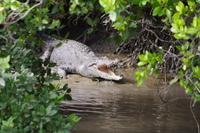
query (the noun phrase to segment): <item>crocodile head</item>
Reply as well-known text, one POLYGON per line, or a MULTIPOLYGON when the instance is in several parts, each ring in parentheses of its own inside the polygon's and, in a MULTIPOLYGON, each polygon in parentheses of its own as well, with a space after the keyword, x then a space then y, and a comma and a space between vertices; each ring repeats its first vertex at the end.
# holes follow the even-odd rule
POLYGON ((79 72, 82 75, 88 77, 97 77, 109 80, 121 80, 122 78, 122 76, 117 75, 112 71, 110 70, 109 66, 105 64, 100 64, 92 63, 88 65, 87 66, 83 65, 80 67, 79 72))

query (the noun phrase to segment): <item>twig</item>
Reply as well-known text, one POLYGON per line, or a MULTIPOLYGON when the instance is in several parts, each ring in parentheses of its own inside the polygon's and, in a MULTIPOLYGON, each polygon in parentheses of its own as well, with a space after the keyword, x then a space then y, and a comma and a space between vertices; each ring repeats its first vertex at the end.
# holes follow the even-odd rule
POLYGON ((4 27, 4 29, 13 24, 18 22, 20 20, 24 18, 35 8, 39 6, 43 3, 43 0, 40 0, 40 2, 34 5, 28 10, 20 17, 16 20, 11 22, 7 22, 4 27))
POLYGON ((175 42, 173 41, 169 41, 161 39, 155 32, 149 29, 145 28, 144 32, 145 30, 150 32, 155 35, 156 38, 162 42, 173 43, 175 42))
POLYGON ((8 39, 2 35, 0 35, 0 38, 4 39, 7 43, 8 41, 8 39))

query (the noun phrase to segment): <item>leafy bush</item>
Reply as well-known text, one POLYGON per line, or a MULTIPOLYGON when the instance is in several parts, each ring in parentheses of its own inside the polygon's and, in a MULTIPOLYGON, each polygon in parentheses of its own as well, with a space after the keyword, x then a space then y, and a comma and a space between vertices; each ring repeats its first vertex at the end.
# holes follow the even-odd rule
POLYGON ((1 26, 0 33, 0 95, 0 133, 33 133, 37 132, 42 133, 67 133, 73 128, 74 124, 78 122, 80 118, 73 114, 66 117, 59 113, 58 104, 65 99, 71 99, 70 93, 71 89, 67 85, 61 86, 61 84, 52 84, 51 82, 58 79, 58 76, 50 74, 50 68, 56 65, 51 63, 47 60, 44 62, 40 59, 38 53, 35 52, 37 47, 42 44, 36 37, 35 34, 39 31, 46 29, 55 29, 59 27, 60 21, 52 15, 65 11, 62 5, 62 1, 58 2, 54 0, 27 1, 19 0, 5 0, 0 3, 0 22, 1 26))
POLYGON ((69 94, 70 90, 66 85, 62 87, 58 84, 54 85, 49 82, 57 78, 54 76, 49 76, 49 73, 46 78, 42 75, 43 71, 49 71, 49 64, 43 68, 41 66, 39 71, 38 67, 35 62, 43 64, 40 59, 34 57, 33 53, 25 49, 18 47, 14 47, 8 52, 15 53, 15 56, 11 55, 8 57, 1 59, 1 73, 0 102, 0 118, 1 132, 25 132, 61 132, 65 132, 69 131, 72 127, 79 119, 76 115, 71 115, 65 118, 58 112, 57 104, 62 100, 67 98, 71 99, 69 94), (38 73, 33 73, 34 66, 38 73), (16 62, 13 60, 22 61, 24 62, 16 62), (8 63, 10 58, 10 68, 8 63), (24 65, 29 62, 28 66, 24 65), (5 69, 8 71, 5 74, 5 69))
POLYGON ((176 82, 178 81, 182 87, 186 88, 186 93, 191 95, 194 100, 196 101, 200 101, 200 70, 199 72, 200 67, 199 63, 200 59, 199 57, 200 51, 199 41, 200 35, 200 18, 198 17, 200 13, 200 9, 199 7, 200 1, 192 0, 187 1, 183 2, 178 0, 174 1, 170 1, 166 0, 160 1, 155 0, 153 1, 147 1, 152 5, 153 9, 153 15, 156 16, 163 16, 163 22, 170 25, 168 26, 171 28, 171 32, 174 33, 174 37, 177 39, 181 39, 182 40, 182 44, 176 47, 178 51, 177 56, 179 56, 179 59, 182 63, 180 68, 177 72, 177 76, 170 82, 171 84, 176 82))

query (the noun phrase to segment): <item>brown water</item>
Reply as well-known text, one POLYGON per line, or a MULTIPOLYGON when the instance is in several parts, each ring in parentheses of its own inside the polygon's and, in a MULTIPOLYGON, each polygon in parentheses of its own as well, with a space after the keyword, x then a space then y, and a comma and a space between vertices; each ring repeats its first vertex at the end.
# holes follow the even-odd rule
MULTIPOLYGON (((150 77, 141 87, 137 87, 135 82, 133 78, 133 70, 127 69, 122 71, 126 79, 124 82, 118 83, 107 81, 98 82, 76 75, 71 75, 68 79, 61 81, 69 84, 72 89, 72 93, 73 101, 64 101, 61 108, 64 114, 75 113, 82 117, 82 120, 78 124, 76 129, 71 133, 197 133, 197 128, 194 120, 190 111, 189 105, 189 101, 186 99, 177 99, 172 102, 166 103, 161 102, 157 93, 158 84, 156 80, 150 77)), ((171 88, 168 98, 186 97, 184 94, 184 90, 174 84, 171 88)))

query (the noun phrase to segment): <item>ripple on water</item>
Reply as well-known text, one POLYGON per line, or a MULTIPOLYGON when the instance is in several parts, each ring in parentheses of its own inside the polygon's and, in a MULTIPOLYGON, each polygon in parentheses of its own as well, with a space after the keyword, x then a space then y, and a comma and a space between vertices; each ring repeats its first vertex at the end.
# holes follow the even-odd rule
MULTIPOLYGON (((79 122, 78 127, 73 133, 196 133, 196 126, 189 109, 188 102, 187 100, 178 100, 171 103, 166 104, 162 103, 156 93, 157 85, 154 84, 156 80, 152 79, 145 82, 145 84, 141 87, 137 87, 134 82, 116 83, 107 81, 99 82, 95 82, 89 79, 85 78, 75 75, 69 77, 69 79, 62 81, 68 83, 72 89, 72 93, 73 101, 65 101, 60 105, 61 109, 64 114, 75 113, 82 117, 82 120, 79 122)), ((172 86, 179 91, 174 94, 174 97, 179 96, 184 96, 182 93, 182 89, 176 86, 172 86)), ((130 79, 129 81, 134 81, 134 79, 130 79)), ((130 73, 129 71, 126 72, 130 73)))

